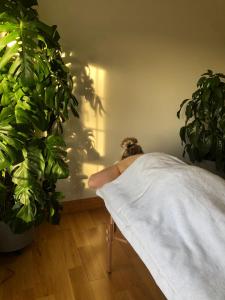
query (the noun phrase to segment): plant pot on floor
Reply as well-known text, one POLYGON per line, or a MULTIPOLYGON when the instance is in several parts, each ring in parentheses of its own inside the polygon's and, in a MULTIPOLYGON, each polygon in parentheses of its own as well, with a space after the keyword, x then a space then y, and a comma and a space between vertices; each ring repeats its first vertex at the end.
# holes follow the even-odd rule
POLYGON ((34 229, 32 228, 24 232, 25 233, 17 234, 13 233, 10 228, 6 223, 2 222, 0 222, 0 251, 1 253, 12 252, 17 251, 22 249, 28 245, 33 241, 34 237, 34 229))

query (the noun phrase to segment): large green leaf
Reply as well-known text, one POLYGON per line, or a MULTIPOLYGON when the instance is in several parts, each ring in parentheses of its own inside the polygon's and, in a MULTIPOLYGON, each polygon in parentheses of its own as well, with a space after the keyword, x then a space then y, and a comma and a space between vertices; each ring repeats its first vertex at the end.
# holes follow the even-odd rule
POLYGON ((10 32, 14 30, 18 30, 19 29, 19 25, 17 24, 16 24, 9 22, 5 22, 4 24, 0 24, 0 32, 10 32))
POLYGON ((21 58, 19 57, 17 57, 12 63, 9 69, 9 73, 10 75, 14 75, 16 79, 20 73, 20 70, 19 72, 15 72, 18 71, 18 70, 21 65, 21 58))
POLYGON ((184 99, 180 105, 180 108, 178 112, 177 113, 177 117, 180 118, 180 113, 185 103, 189 101, 189 99, 185 99, 185 101, 184 99))
POLYGON ((1 123, 1 122, 6 121, 8 122, 6 123, 10 123, 14 121, 15 121, 15 114, 14 107, 13 105, 9 105, 9 106, 2 108, 1 112, 0 113, 0 125, 1 123))
POLYGON ((184 143, 182 142, 186 143, 186 128, 184 125, 182 128, 181 126, 180 132, 180 136, 182 143, 184 143))
POLYGON ((19 32, 17 31, 12 31, 12 32, 8 34, 1 39, 0 40, 0 51, 4 48, 10 43, 15 41, 16 43, 16 40, 19 36, 19 32))
POLYGON ((50 135, 46 140, 45 143, 45 158, 47 163, 45 171, 45 175, 51 177, 49 178, 58 179, 67 178, 69 174, 68 166, 66 162, 65 161, 67 153, 65 150, 65 146, 66 146, 61 136, 50 135))
POLYGON ((188 119, 192 118, 193 114, 193 102, 189 102, 187 106, 186 107, 185 113, 187 118, 188 119))
POLYGON ((207 132, 204 132, 200 135, 198 147, 199 147, 199 151, 202 157, 206 156, 209 153, 212 146, 212 142, 213 138, 211 133, 206 131, 207 132))
POLYGON ((6 12, 2 12, 4 13, 0 13, 0 22, 7 22, 14 23, 18 23, 18 20, 13 16, 11 16, 13 15, 6 12))
POLYGON ((14 194, 15 196, 15 200, 21 204, 24 205, 28 205, 31 203, 33 203, 34 207, 36 202, 40 204, 43 207, 44 198, 42 188, 41 190, 41 185, 36 182, 31 185, 27 184, 19 185, 16 186, 14 194))
MULTIPOLYGON (((31 203, 24 205, 23 205, 18 212, 16 216, 18 218, 22 220, 27 223, 31 222, 35 220, 35 215, 30 204, 31 203)), ((25 197, 29 198, 27 194, 25 194, 25 197)))
POLYGON ((21 150, 23 146, 25 141, 24 136, 21 132, 19 132, 13 127, 5 121, 1 123, 0 124, 0 171, 11 164, 18 162, 19 159, 20 161, 21 155, 21 150))
POLYGON ((47 88, 46 86, 45 93, 45 102, 46 106, 50 108, 50 109, 54 109, 55 105, 54 106, 55 100, 54 102, 55 96, 56 91, 54 86, 48 86, 47 88))
POLYGON ((12 57, 16 57, 17 53, 18 55, 18 51, 20 47, 20 46, 17 42, 16 44, 9 48, 8 47, 4 54, 0 59, 0 69, 4 68, 6 64, 10 61, 12 57))
POLYGON ((20 164, 16 165, 12 171, 12 181, 16 186, 14 194, 15 201, 21 205, 22 205, 17 214, 17 218, 19 218, 28 223, 35 220, 35 216, 37 211, 37 203, 43 207, 44 195, 40 185, 39 181, 42 177, 44 173, 45 163, 42 153, 38 145, 34 145, 23 151, 24 160, 20 164))
POLYGON ((28 186, 33 184, 43 176, 45 167, 45 162, 42 153, 41 149, 37 146, 30 146, 27 150, 23 149, 23 155, 24 159, 20 164, 16 165, 13 171, 13 177, 12 179, 15 184, 21 186, 28 186))
POLYGON ((19 100, 16 105, 15 108, 15 114, 17 123, 28 124, 32 124, 39 129, 43 131, 47 130, 47 121, 45 117, 45 113, 43 109, 39 109, 41 108, 41 102, 39 106, 33 102, 35 101, 31 99, 33 98, 23 97, 23 100, 19 100))

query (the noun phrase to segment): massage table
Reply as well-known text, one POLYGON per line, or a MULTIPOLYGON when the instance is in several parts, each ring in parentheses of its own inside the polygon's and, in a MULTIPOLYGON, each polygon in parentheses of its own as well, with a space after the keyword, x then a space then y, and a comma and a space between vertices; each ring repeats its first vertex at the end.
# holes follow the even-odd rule
POLYGON ((116 224, 125 238, 135 250, 150 272, 157 284, 168 300, 225 300, 225 183, 223 179, 201 168, 189 165, 175 157, 161 153, 149 153, 139 157, 117 178, 97 190, 97 195, 104 199, 105 205, 111 216, 108 232, 108 271, 111 271, 111 264, 112 244, 116 224))

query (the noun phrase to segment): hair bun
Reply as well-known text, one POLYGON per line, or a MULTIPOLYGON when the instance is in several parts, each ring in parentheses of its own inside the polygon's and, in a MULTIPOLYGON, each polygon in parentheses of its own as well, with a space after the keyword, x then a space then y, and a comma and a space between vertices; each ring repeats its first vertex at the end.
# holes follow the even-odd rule
POLYGON ((121 143, 121 147, 125 149, 129 148, 134 145, 138 143, 138 140, 134 137, 128 137, 124 139, 121 143))

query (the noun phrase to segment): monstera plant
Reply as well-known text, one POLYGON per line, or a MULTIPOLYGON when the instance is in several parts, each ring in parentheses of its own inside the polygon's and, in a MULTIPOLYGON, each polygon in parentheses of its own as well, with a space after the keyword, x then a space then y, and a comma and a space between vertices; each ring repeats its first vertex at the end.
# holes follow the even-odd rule
POLYGON ((62 124, 68 117, 68 109, 77 117, 77 102, 72 92, 72 81, 69 73, 61 58, 61 49, 59 43, 59 36, 56 26, 48 26, 39 20, 37 12, 33 6, 37 5, 37 0, 0 0, 0 7, 0 220, 10 225, 11 229, 16 232, 21 232, 47 219, 50 223, 58 223, 61 207, 59 203, 60 193, 56 192, 56 180, 68 177, 68 167, 66 161, 66 154, 65 143, 62 137, 62 124))
POLYGON ((214 161, 218 170, 225 171, 225 81, 224 83, 225 75, 218 73, 214 73, 210 70, 209 70, 201 76, 197 83, 197 90, 192 95, 192 99, 186 99, 181 103, 180 108, 177 114, 178 118, 180 118, 180 112, 184 107, 185 115, 185 125, 180 130, 180 135, 182 142, 184 145, 184 156, 187 151, 191 162, 206 160, 214 161))

